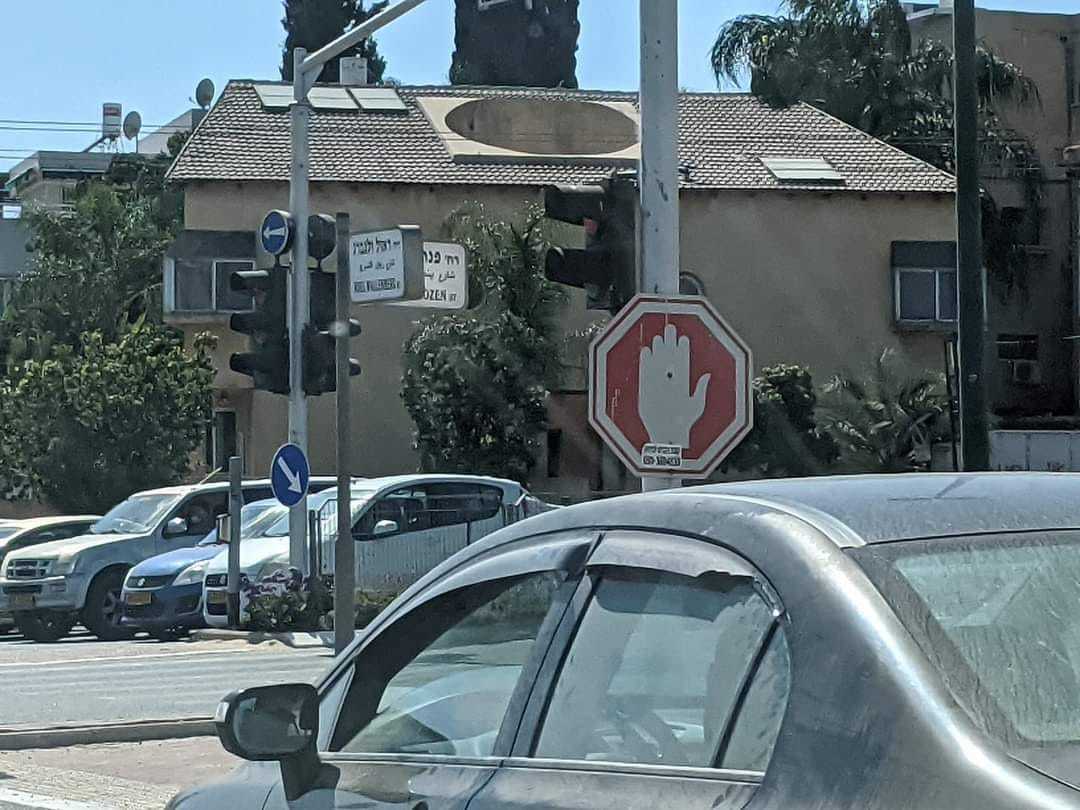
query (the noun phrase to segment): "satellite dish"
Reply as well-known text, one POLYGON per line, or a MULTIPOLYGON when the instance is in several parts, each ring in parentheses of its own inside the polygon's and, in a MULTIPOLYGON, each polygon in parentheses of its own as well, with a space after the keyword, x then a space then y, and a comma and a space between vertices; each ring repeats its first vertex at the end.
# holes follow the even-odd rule
POLYGON ((197 85, 195 96, 196 102, 203 109, 207 109, 213 100, 215 92, 215 86, 211 79, 207 78, 203 78, 197 85))
POLYGON ((126 138, 133 141, 138 135, 141 129, 142 123, 140 114, 136 111, 130 111, 125 117, 123 121, 123 133, 126 138))

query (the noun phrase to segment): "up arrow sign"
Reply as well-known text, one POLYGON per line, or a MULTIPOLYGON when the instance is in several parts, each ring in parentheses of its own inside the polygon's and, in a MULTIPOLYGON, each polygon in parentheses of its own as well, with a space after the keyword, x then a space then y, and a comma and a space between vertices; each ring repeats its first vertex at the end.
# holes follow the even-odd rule
POLYGON ((282 505, 291 508, 300 502, 307 492, 310 475, 308 460, 302 450, 296 444, 285 444, 276 452, 271 465, 271 485, 274 496, 282 505))

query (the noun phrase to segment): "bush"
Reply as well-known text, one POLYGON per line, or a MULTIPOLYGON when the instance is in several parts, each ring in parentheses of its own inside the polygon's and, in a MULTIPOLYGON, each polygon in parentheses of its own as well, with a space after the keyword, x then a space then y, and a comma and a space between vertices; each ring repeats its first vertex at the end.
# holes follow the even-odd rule
POLYGON ((241 584, 242 608, 248 615, 248 627, 252 630, 268 632, 309 631, 321 629, 324 623, 322 618, 332 610, 332 593, 325 578, 306 577, 296 568, 279 570, 256 581, 242 577, 241 584))

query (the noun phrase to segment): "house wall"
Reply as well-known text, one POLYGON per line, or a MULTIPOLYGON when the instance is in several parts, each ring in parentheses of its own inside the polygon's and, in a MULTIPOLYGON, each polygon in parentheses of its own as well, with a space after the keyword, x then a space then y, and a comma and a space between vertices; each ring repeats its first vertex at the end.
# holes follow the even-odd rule
MULTIPOLYGON (((941 334, 900 334, 893 325, 893 285, 889 251, 894 240, 948 240, 953 238, 953 204, 951 195, 876 195, 770 192, 683 192, 682 265, 702 280, 708 296, 753 349, 756 367, 782 362, 808 364, 819 381, 836 371, 867 365, 877 347, 895 346, 917 367, 940 370, 943 355, 941 334)), ((412 424, 400 401, 401 349, 422 310, 375 307, 361 310, 364 333, 352 343, 364 373, 353 381, 353 469, 357 475, 379 475, 413 469, 412 424)), ((313 184, 311 211, 350 211, 355 230, 402 223, 421 224, 428 239, 441 238, 446 214, 467 200, 479 200, 495 215, 511 215, 539 192, 524 188, 396 186, 313 184)), ((582 497, 598 483, 606 490, 626 485, 584 425, 583 340, 572 341, 565 391, 550 408, 552 427, 564 432, 558 477, 548 478, 545 452, 532 485, 536 491, 582 497)), ((266 211, 288 205, 285 184, 200 183, 187 187, 185 227, 192 229, 255 229, 266 211)), ((249 379, 219 371, 216 407, 236 407, 249 473, 262 474, 285 435, 286 399, 250 390, 249 379)), ((331 472, 334 466, 334 405, 332 395, 311 400, 310 454, 315 472, 331 472)), ((223 337, 215 354, 216 368, 227 369, 229 353, 243 349, 238 336, 228 333, 226 318, 182 324, 189 333, 208 328, 223 337)), ((565 328, 576 331, 595 318, 584 310, 584 296, 574 290, 566 310, 565 328)))

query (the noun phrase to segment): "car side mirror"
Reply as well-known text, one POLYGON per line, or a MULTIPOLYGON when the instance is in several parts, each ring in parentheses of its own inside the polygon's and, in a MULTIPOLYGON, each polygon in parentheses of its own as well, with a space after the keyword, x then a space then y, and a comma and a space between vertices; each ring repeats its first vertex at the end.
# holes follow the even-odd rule
POLYGON ((319 716, 318 691, 311 684, 297 683, 255 687, 229 693, 219 705, 214 720, 219 739, 226 751, 249 761, 278 761, 281 765, 283 785, 288 800, 293 801, 307 792, 317 776, 319 765, 316 749, 319 716))
POLYGON ((217 543, 222 544, 227 544, 230 539, 231 530, 230 523, 230 514, 218 515, 215 522, 215 526, 217 534, 217 543))
POLYGON ((167 522, 164 531, 165 536, 178 536, 187 534, 189 528, 187 520, 181 517, 174 517, 167 522))
POLYGON ((373 536, 378 537, 396 533, 399 531, 399 525, 396 521, 390 520, 380 520, 375 525, 373 531, 373 536))

